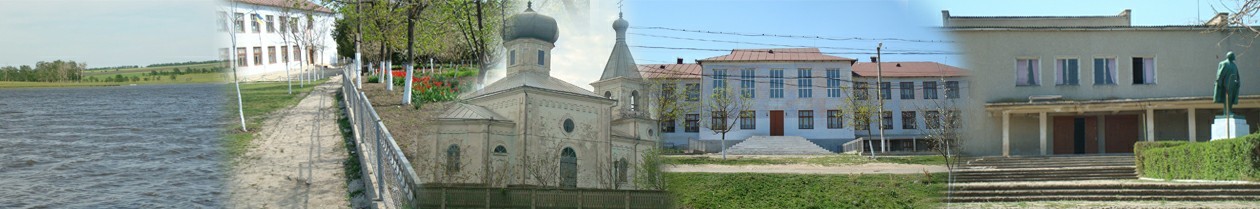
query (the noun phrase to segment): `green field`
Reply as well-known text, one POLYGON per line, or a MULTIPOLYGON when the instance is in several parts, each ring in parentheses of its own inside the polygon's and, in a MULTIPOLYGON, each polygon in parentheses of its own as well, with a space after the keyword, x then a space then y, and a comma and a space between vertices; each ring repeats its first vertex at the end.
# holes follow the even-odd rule
POLYGON ((879 157, 873 160, 865 156, 861 156, 846 154, 840 154, 836 155, 809 156, 791 157, 728 157, 725 161, 718 156, 667 156, 663 158, 666 164, 691 165, 713 164, 716 165, 773 165, 796 164, 807 164, 827 166, 856 165, 858 164, 877 163, 919 164, 934 165, 944 165, 944 161, 942 157, 933 155, 915 156, 893 156, 879 157))
POLYGON ((36 88, 59 87, 86 87, 109 86, 118 86, 134 84, 140 85, 159 84, 177 84, 200 83, 218 83, 230 80, 231 73, 226 73, 189 73, 182 75, 177 75, 175 80, 171 80, 169 76, 159 76, 161 80, 152 79, 147 81, 143 80, 132 82, 133 81, 119 82, 90 82, 85 80, 93 77, 100 79, 121 75, 128 78, 134 76, 142 78, 151 77, 143 75, 155 71, 163 71, 172 72, 176 68, 183 70, 188 68, 205 69, 209 69, 218 65, 212 63, 208 64, 196 64, 172 66, 119 69, 99 70, 83 71, 84 82, 31 82, 9 81, 0 81, 0 88, 36 88))
POLYGON ((734 173, 665 173, 666 185, 678 208, 872 208, 932 208, 937 206, 940 196, 940 191, 944 190, 946 174, 864 174, 840 175, 734 173))
MULTIPOLYGON (((283 82, 263 82, 258 83, 241 84, 241 95, 248 132, 244 132, 240 130, 239 116, 237 110, 236 92, 234 87, 226 88, 229 95, 228 109, 229 116, 227 117, 231 122, 227 127, 225 144, 230 160, 244 153, 250 145, 252 141, 261 130, 262 122, 275 111, 284 108, 294 106, 312 90, 317 85, 306 85, 302 87, 293 84, 293 94, 288 94, 288 84, 283 82)), ((321 83, 328 81, 325 78, 314 83, 321 83)))

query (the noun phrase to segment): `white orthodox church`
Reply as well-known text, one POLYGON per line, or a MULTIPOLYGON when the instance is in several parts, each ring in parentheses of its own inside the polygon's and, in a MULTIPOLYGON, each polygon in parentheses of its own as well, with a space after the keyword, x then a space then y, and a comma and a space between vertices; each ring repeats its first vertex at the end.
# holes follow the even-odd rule
POLYGON ((613 27, 617 34, 616 42, 600 80, 592 83, 595 93, 551 76, 551 52, 560 34, 554 18, 534 12, 531 5, 524 12, 507 18, 503 35, 507 58, 506 76, 482 89, 460 95, 459 100, 436 119, 437 133, 421 137, 420 143, 433 143, 421 146, 430 157, 418 157, 417 169, 426 183, 476 184, 498 187, 507 186, 534 186, 572 188, 637 189, 634 179, 645 154, 656 147, 659 139, 655 133, 656 121, 650 118, 640 102, 645 87, 625 41, 628 22, 623 19, 615 20, 613 27))

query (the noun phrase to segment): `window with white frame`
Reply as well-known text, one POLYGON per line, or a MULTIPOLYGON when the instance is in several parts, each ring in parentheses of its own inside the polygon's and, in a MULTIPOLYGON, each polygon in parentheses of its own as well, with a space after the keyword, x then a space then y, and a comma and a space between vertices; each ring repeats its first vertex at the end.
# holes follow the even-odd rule
POLYGON ((813 129, 814 127, 813 114, 813 110, 799 110, 798 113, 798 129, 813 129))
POLYGON ((841 110, 827 110, 827 123, 828 129, 839 129, 844 127, 843 120, 843 116, 840 111, 841 110))
POLYGON ((883 99, 887 100, 891 100, 891 87, 891 82, 883 82, 879 83, 879 91, 880 95, 879 96, 883 99))
POLYGON ((812 69, 807 69, 801 68, 803 69, 798 69, 797 83, 798 89, 798 98, 812 98, 812 69))
POLYGON ((285 26, 289 21, 287 17, 288 16, 278 16, 279 21, 279 25, 278 29, 280 33, 286 33, 287 31, 285 26))
POLYGON ((1155 62, 1154 58, 1146 57, 1133 57, 1132 61, 1133 65, 1133 84, 1154 84, 1156 81, 1155 62))
POLYGON ((902 120, 902 129, 906 129, 909 130, 913 129, 917 129, 917 116, 915 111, 903 111, 901 112, 902 120))
POLYGON ((883 111, 881 115, 881 127, 886 130, 892 129, 893 127, 893 115, 891 111, 883 111))
POLYGON ((783 73, 784 69, 770 69, 770 88, 769 92, 770 98, 783 98, 783 90, 784 86, 783 73))
POLYGON ((938 87, 938 83, 935 81, 924 81, 923 84, 923 90, 924 94, 923 99, 938 99, 938 90, 937 92, 938 87))
POLYGON ((1056 85, 1079 85, 1079 63, 1078 59, 1056 59, 1055 65, 1056 81, 1056 85))
POLYGON ((741 111, 739 116, 740 118, 740 128, 746 130, 751 130, 756 129, 756 122, 755 111, 741 111))
POLYGON ((267 32, 270 33, 274 33, 275 31, 275 27, 274 16, 272 15, 266 15, 265 21, 266 21, 267 32))
POLYGON ((960 90, 959 81, 945 81, 945 88, 946 98, 949 99, 953 99, 960 98, 960 90))
POLYGON ((864 100, 868 99, 868 83, 866 82, 853 82, 854 86, 853 91, 854 99, 859 100, 864 100))
POLYGON ((696 83, 689 83, 685 85, 686 97, 686 101, 699 101, 700 95, 700 84, 696 83))
POLYGON ((711 94, 717 94, 726 89, 726 69, 713 69, 713 78, 712 85, 713 85, 711 94))
POLYGON ((755 69, 751 68, 741 69, 740 81, 741 95, 745 98, 755 98, 755 69))
POLYGON ((827 96, 830 98, 836 98, 840 97, 842 93, 841 84, 841 70, 837 69, 826 69, 826 78, 827 96))
POLYGON ((1094 85, 1116 85, 1117 75, 1117 63, 1115 58, 1094 58, 1094 85))
POLYGON ((1035 86, 1039 85, 1039 59, 1017 59, 1016 64, 1015 76, 1015 80, 1016 86, 1035 86))
POLYGON ((901 82, 899 83, 900 93, 900 99, 907 100, 913 100, 915 97, 915 91, 914 82, 901 82))

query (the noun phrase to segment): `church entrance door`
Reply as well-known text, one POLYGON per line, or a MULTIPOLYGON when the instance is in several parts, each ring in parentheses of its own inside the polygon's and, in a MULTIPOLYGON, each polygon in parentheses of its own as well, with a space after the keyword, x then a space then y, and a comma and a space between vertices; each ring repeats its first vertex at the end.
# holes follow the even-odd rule
POLYGON ((770 113, 770 136, 784 136, 783 123, 783 110, 771 110, 770 113))

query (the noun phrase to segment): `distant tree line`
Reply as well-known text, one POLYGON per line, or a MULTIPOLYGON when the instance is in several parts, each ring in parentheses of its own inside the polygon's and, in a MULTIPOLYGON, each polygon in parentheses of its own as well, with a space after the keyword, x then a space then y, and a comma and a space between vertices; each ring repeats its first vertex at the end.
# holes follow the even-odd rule
POLYGON ((151 81, 160 81, 165 78, 173 81, 179 78, 177 76, 188 74, 211 73, 223 73, 227 68, 216 66, 216 67, 202 68, 175 68, 169 71, 163 70, 152 70, 149 72, 143 73, 140 75, 133 75, 129 77, 118 74, 111 76, 105 76, 102 78, 98 78, 94 76, 87 77, 84 81, 95 82, 128 82, 151 81))
POLYGON ((22 65, 17 67, 9 66, 0 67, 0 81, 19 81, 42 82, 60 82, 79 81, 83 78, 82 74, 86 67, 86 63, 80 63, 73 61, 56 60, 51 62, 41 61, 36 63, 34 67, 27 65, 22 65))
POLYGON ((164 63, 152 64, 145 66, 148 67, 157 67, 172 66, 185 65, 200 64, 204 64, 219 63, 223 61, 221 60, 212 60, 208 61, 190 61, 186 62, 170 63, 164 63))
POLYGON ((123 65, 123 66, 103 67, 90 68, 86 69, 87 71, 102 70, 113 70, 122 69, 135 68, 139 68, 139 66, 137 65, 123 65))

